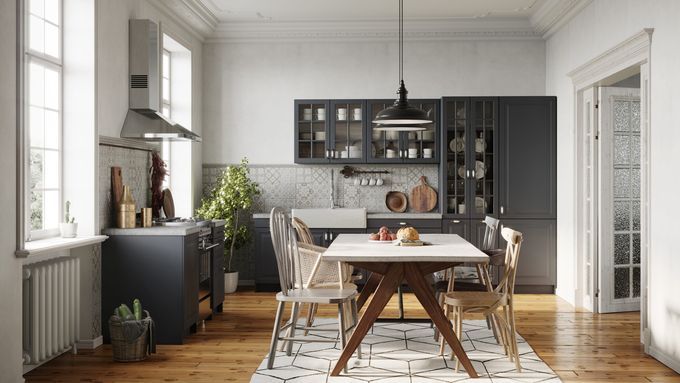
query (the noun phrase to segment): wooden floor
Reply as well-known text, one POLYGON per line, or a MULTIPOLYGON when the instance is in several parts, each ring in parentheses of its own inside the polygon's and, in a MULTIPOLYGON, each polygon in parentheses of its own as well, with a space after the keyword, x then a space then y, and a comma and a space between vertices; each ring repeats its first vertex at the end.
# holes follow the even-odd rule
MULTIPOLYGON (((124 364, 112 362, 110 347, 106 345, 94 351, 84 351, 76 356, 70 354, 64 355, 36 369, 25 376, 27 382, 249 382, 251 374, 261 362, 268 349, 275 309, 275 301, 272 293, 240 292, 226 297, 224 313, 207 322, 204 329, 188 338, 184 346, 158 346, 158 352, 143 362, 124 364)), ((566 382, 593 382, 606 381, 629 382, 680 382, 680 376, 654 359, 645 355, 639 342, 639 313, 629 313, 598 315, 574 311, 572 307, 554 295, 518 295, 516 309, 518 332, 525 338, 543 360, 566 382)), ((407 294, 405 298, 406 316, 425 317, 424 312, 412 295, 407 294)), ((383 316, 396 316, 396 299, 392 299, 383 316)), ((321 311, 321 315, 336 314, 330 307, 328 312, 321 311)))

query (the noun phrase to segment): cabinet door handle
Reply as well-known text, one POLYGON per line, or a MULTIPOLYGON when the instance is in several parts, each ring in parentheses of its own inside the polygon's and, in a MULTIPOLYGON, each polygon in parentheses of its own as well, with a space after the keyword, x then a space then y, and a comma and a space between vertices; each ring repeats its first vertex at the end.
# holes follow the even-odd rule
POLYGON ((330 149, 327 149, 326 152, 326 157, 327 159, 330 158, 330 149))
POLYGON ((470 170, 466 170, 466 178, 470 178, 470 170))
POLYGON ((400 222, 400 224, 399 222, 400 226, 406 226, 409 224, 406 222, 400 222))
POLYGON ((460 223, 460 220, 453 220, 450 222, 456 224, 460 223))
POLYGON ((475 169, 471 170, 471 178, 473 178, 473 179, 477 177, 475 177, 476 171, 474 170, 475 169))
POLYGON ((500 214, 504 214, 504 206, 501 206, 500 209, 500 214))

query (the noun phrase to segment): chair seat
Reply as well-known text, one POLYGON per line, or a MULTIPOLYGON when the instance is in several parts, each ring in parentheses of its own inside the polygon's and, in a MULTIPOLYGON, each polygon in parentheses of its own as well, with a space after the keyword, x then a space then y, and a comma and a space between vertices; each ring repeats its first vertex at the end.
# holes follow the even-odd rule
MULTIPOLYGON (((489 307, 500 301, 504 301, 506 297, 502 294, 494 292, 468 291, 453 291, 455 292, 450 292, 445 295, 445 303, 452 306, 463 307, 489 307)), ((502 304, 506 302, 501 302, 502 304)))
MULTIPOLYGON (((309 288, 314 289, 334 289, 338 290, 339 286, 338 282, 328 282, 324 283, 319 283, 315 284, 311 287, 309 288)), ((356 284, 348 282, 346 282, 342 285, 344 289, 352 289, 357 290, 357 288, 356 284)), ((299 288, 299 285, 296 285, 297 288, 299 288)))
POLYGON ((506 252, 505 249, 489 249, 487 250, 482 250, 485 254, 489 256, 489 265, 496 266, 504 266, 505 264, 505 256, 506 252))
POLYGON ((328 304, 341 303, 349 300, 358 295, 356 288, 337 289, 325 288, 309 288, 307 289, 292 289, 285 295, 281 292, 277 293, 276 297, 277 301, 288 302, 317 303, 322 304, 328 304))

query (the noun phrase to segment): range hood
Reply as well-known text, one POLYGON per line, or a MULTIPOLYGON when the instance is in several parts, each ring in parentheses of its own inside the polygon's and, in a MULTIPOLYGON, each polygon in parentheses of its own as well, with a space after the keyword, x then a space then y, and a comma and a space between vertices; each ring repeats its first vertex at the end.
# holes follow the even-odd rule
POLYGON ((147 141, 201 141, 200 136, 165 117, 159 112, 160 96, 159 34, 157 24, 149 20, 131 19, 129 23, 129 108, 120 134, 121 138, 139 139, 147 141))

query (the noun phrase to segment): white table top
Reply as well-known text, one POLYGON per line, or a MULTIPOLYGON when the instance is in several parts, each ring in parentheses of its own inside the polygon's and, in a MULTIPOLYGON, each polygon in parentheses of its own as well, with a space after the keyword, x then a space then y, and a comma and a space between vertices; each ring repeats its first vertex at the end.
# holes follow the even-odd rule
POLYGON ((397 246, 391 243, 382 243, 368 242, 368 234, 340 234, 323 255, 323 259, 327 261, 366 262, 460 262, 483 263, 488 262, 489 257, 466 240, 455 234, 420 234, 420 240, 432 243, 432 245, 418 246, 397 246))

